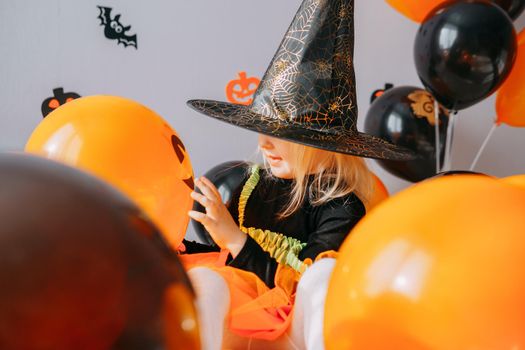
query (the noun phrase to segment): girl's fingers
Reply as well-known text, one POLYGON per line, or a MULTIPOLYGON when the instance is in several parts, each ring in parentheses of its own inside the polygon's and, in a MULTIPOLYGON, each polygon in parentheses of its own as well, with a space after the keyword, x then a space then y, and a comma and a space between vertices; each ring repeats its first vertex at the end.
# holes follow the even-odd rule
POLYGON ((206 207, 210 204, 208 200, 208 198, 203 195, 193 191, 190 195, 192 199, 193 199, 203 206, 206 207))
POLYGON ((210 180, 203 176, 198 179, 200 180, 208 186, 215 194, 218 199, 218 200, 222 201, 222 199, 220 193, 216 187, 210 180))
POLYGON ((190 194, 192 198, 203 206, 206 210, 206 215, 210 218, 214 220, 217 214, 217 210, 216 202, 213 201, 203 195, 196 192, 193 192, 190 194))
POLYGON ((220 201, 220 197, 217 197, 217 196, 209 186, 199 178, 195 182, 196 186, 201 190, 202 194, 212 201, 220 201))
POLYGON ((189 211, 188 214, 191 218, 205 226, 210 223, 210 219, 206 214, 196 211, 189 211))

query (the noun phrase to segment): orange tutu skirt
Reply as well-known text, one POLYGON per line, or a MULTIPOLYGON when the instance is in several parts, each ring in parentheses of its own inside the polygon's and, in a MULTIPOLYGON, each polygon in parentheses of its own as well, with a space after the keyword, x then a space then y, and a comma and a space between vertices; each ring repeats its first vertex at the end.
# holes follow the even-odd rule
POLYGON ((227 266, 226 261, 229 252, 226 250, 214 253, 184 254, 178 256, 187 270, 193 267, 208 267, 221 275, 227 283, 230 293, 230 308, 226 321, 226 325, 232 333, 242 337, 273 341, 286 332, 291 322, 295 293, 300 274, 292 268, 280 265, 276 273, 274 288, 270 288, 254 273, 227 266))

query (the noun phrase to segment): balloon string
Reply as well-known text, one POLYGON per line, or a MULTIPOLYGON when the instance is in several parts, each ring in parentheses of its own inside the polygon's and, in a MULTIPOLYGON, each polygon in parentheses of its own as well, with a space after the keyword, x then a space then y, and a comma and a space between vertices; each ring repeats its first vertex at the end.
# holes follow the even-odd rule
POLYGON ((499 125, 495 122, 489 132, 483 143, 476 156, 469 170, 472 171, 474 171, 473 170, 477 164, 477 163, 489 140, 494 132, 498 126, 499 125))
POLYGON ((436 159, 436 174, 440 171, 441 167, 440 166, 440 141, 439 134, 440 136, 439 127, 439 106, 437 101, 434 97, 434 104, 435 124, 435 139, 436 159))
POLYGON ((447 129, 446 147, 446 151, 444 163, 444 170, 448 171, 451 169, 452 165, 452 151, 453 137, 457 116, 456 118, 457 111, 451 111, 450 114, 449 119, 449 123, 447 129))

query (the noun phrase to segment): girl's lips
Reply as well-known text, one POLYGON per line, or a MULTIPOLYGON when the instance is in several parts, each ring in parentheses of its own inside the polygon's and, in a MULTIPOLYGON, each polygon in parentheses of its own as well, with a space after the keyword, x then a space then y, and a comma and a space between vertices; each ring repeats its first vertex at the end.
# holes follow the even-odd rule
POLYGON ((280 157, 267 154, 265 155, 267 159, 270 164, 275 164, 282 160, 282 158, 280 157))

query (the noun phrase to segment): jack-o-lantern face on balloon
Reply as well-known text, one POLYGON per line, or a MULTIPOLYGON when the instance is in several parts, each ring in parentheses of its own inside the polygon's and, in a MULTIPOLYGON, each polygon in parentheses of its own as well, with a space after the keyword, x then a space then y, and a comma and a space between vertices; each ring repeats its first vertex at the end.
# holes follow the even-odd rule
POLYGON ((44 100, 41 106, 42 115, 44 118, 50 113, 60 106, 75 99, 80 97, 80 95, 74 92, 70 92, 64 93, 63 88, 57 88, 53 90, 54 96, 48 98, 44 100))
POLYGON ((173 248, 177 248, 185 234, 189 220, 187 212, 192 206, 191 192, 193 188, 193 173, 190 159, 182 142, 176 132, 159 116, 151 110, 131 100, 112 96, 91 96, 77 99, 49 114, 34 131, 26 145, 26 151, 33 152, 77 167, 99 176, 125 193, 139 205, 160 228, 173 248))
POLYGON ((185 147, 179 137, 175 135, 171 135, 171 142, 176 155, 178 159, 181 164, 181 170, 180 179, 193 191, 194 188, 193 173, 192 167, 187 153, 185 147))
POLYGON ((257 89, 260 82, 259 78, 252 77, 248 78, 245 72, 239 72, 239 78, 234 80, 230 81, 226 87, 226 95, 229 102, 239 104, 246 105, 250 105, 253 101, 253 95, 257 89))

